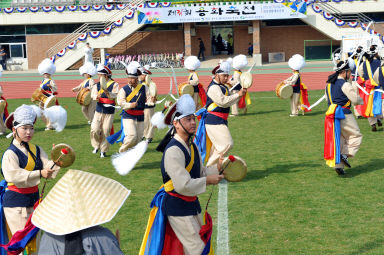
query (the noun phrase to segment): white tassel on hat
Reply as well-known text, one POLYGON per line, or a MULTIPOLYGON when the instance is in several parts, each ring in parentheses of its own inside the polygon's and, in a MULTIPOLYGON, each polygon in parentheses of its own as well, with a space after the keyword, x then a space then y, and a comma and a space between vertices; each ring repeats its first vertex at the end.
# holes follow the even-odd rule
POLYGON ((298 54, 295 54, 289 59, 288 64, 291 69, 300 71, 305 65, 305 62, 304 57, 298 54))
POLYGON ((49 58, 46 58, 40 63, 38 67, 38 72, 39 70, 40 75, 42 75, 46 73, 51 75, 55 73, 56 71, 56 67, 53 63, 49 58))
POLYGON ((30 105, 28 106, 32 107, 37 116, 37 118, 40 118, 42 113, 42 110, 40 109, 41 108, 35 105, 30 105))
POLYGON ((248 65, 247 57, 245 55, 241 54, 239 55, 238 55, 233 58, 232 67, 237 70, 240 70, 244 68, 248 65))
POLYGON ((167 127, 167 126, 164 122, 165 115, 161 112, 158 112, 154 113, 154 114, 151 119, 151 124, 159 129, 163 129, 167 127))
POLYGON ((195 56, 190 56, 185 59, 184 64, 185 68, 189 70, 197 70, 200 66, 200 60, 195 56))
POLYGON ((148 147, 148 142, 146 141, 142 141, 139 143, 134 147, 124 152, 112 155, 112 164, 116 170, 120 175, 126 175, 132 171, 135 166, 145 153, 148 147))
POLYGON ((84 73, 91 75, 89 76, 93 76, 97 74, 97 70, 95 66, 90 62, 85 62, 84 65, 79 68, 80 75, 86 74, 84 73))
POLYGON ((49 120, 57 132, 59 132, 63 131, 66 125, 67 119, 67 112, 63 107, 56 105, 51 107, 50 107, 43 111, 44 116, 49 120))

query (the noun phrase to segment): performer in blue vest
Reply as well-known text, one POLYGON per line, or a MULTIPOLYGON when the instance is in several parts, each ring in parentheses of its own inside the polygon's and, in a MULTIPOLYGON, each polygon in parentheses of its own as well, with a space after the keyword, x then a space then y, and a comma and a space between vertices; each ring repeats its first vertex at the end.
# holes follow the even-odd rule
MULTIPOLYGON (((165 124, 172 125, 175 133, 166 145, 161 162, 161 172, 164 184, 158 192, 153 201, 154 208, 158 207, 155 223, 148 225, 139 254, 171 254, 170 251, 174 254, 206 254, 210 251, 210 241, 204 240, 200 233, 203 223, 201 216, 201 209, 198 196, 206 191, 208 185, 217 185, 224 176, 219 174, 218 169, 221 169, 221 159, 218 164, 208 168, 204 166, 197 146, 193 143, 192 138, 196 130, 195 111, 195 104, 193 98, 189 95, 183 95, 179 99, 169 110, 165 117, 165 124)), ((152 212, 150 218, 155 217, 152 212)))
POLYGON ((349 58, 348 60, 339 62, 334 69, 336 72, 328 77, 327 83, 325 91, 327 98, 329 108, 326 114, 325 123, 325 135, 324 158, 326 161, 328 166, 333 167, 339 175, 345 175, 344 166, 351 167, 351 166, 347 158, 355 156, 360 147, 362 140, 362 135, 353 114, 350 109, 352 104, 359 105, 363 104, 363 102, 356 87, 349 82, 351 74, 351 70, 354 68, 354 64, 353 60, 349 58))
POLYGON ((116 102, 115 102, 119 88, 119 84, 112 79, 112 74, 111 70, 107 67, 102 65, 97 65, 97 73, 99 78, 99 82, 94 86, 91 92, 91 97, 93 100, 97 100, 96 111, 91 124, 90 139, 91 137, 91 144, 94 149, 93 152, 95 155, 100 149, 100 157, 103 158, 105 157, 110 145, 106 139, 110 135, 113 124, 115 109, 116 102), (100 82, 105 80, 105 84, 100 82))
MULTIPOLYGON (((1 183, 1 186, 6 189, 1 191, 3 192, 1 204, 6 221, 13 236, 18 231, 23 229, 29 217, 32 213, 34 204, 39 200, 39 191, 38 186, 41 178, 55 178, 60 168, 56 166, 50 169, 54 164, 51 160, 50 162, 47 155, 42 148, 31 143, 34 133, 34 123, 36 120, 36 114, 31 106, 23 105, 15 110, 12 130, 13 134, 13 139, 10 145, 3 155, 1 162, 1 169, 4 179, 1 183)), ((37 247, 32 244, 27 247, 27 251, 33 252, 37 247)), ((6 236, 6 233, 1 234, 6 236)))
MULTIPOLYGON (((361 46, 359 46, 355 48, 353 52, 350 56, 354 61, 355 66, 352 71, 351 75, 352 85, 356 87, 357 87, 357 84, 362 81, 361 80, 357 71, 358 68, 363 61, 363 57, 362 55, 364 54, 363 47, 361 46)), ((353 105, 354 113, 355 117, 359 118, 363 118, 361 112, 361 105, 359 106, 353 105)), ((359 93, 361 94, 364 92, 360 91, 359 93)))
MULTIPOLYGON (((93 81, 92 76, 96 75, 97 71, 95 66, 90 62, 85 62, 85 64, 84 65, 80 67, 79 71, 81 76, 82 76, 86 79, 82 82, 76 87, 71 90, 74 92, 79 92, 85 88, 85 89, 89 91, 85 93, 90 93, 91 90, 92 92, 93 87, 95 84, 94 79, 93 81)), ((93 117, 95 113, 96 105, 96 100, 91 100, 91 102, 87 105, 81 105, 82 112, 84 116, 88 121, 88 124, 91 124, 93 117)))
MULTIPOLYGON (((147 97, 146 95, 147 93, 146 86, 138 82, 138 76, 142 74, 140 70, 139 71, 140 65, 137 61, 133 61, 126 67, 126 72, 128 76, 127 81, 129 83, 120 89, 117 97, 117 101, 123 110, 121 116, 122 114, 122 124, 121 137, 118 141, 123 142, 118 152, 123 152, 134 146, 141 141, 143 136, 144 126, 144 110, 147 97)), ((109 137, 109 142, 114 143, 117 139, 110 139, 109 137)), ((118 138, 116 134, 114 138, 118 138)))
POLYGON ((196 142, 198 145, 203 158, 204 163, 206 162, 208 167, 216 163, 220 157, 220 155, 225 156, 233 146, 233 141, 227 124, 230 108, 232 105, 237 103, 240 98, 246 94, 247 90, 242 88, 238 93, 230 95, 229 88, 225 85, 228 81, 228 78, 231 66, 226 60, 212 70, 214 78, 208 87, 207 94, 207 100, 205 108, 200 110, 195 114, 203 116, 199 124, 199 128, 196 137, 196 142))
MULTIPOLYGON (((366 89, 368 93, 372 92, 380 86, 374 81, 373 77, 378 68, 382 65, 378 55, 378 49, 377 45, 371 45, 369 51, 365 53, 366 60, 361 63, 358 69, 359 76, 364 83, 366 89)), ((382 121, 383 116, 382 111, 382 107, 381 92, 374 92, 373 94, 368 96, 364 94, 364 98, 363 116, 368 118, 369 123, 373 132, 377 131, 376 123, 378 126, 382 126, 382 121)))

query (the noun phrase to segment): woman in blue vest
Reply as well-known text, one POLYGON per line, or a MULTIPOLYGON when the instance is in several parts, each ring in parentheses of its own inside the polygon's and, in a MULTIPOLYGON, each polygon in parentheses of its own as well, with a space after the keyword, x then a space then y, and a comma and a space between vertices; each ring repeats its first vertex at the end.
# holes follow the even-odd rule
POLYGON ((13 141, 4 153, 1 164, 2 168, 2 173, 7 184, 7 189, 5 192, 2 203, 3 208, 6 221, 13 236, 19 230, 23 229, 29 217, 32 213, 34 204, 39 200, 39 192, 38 187, 41 178, 55 178, 60 168, 56 165, 52 170, 51 167, 55 164, 48 160, 48 156, 41 147, 32 144, 31 140, 34 134, 34 123, 36 120, 36 114, 31 106, 23 105, 15 110, 12 130, 13 134, 13 141))
MULTIPOLYGON (((76 87, 71 90, 74 92, 78 92, 84 88, 88 88, 91 92, 95 83, 93 79, 92 80, 92 76, 96 75, 97 71, 95 66, 91 63, 86 61, 84 65, 80 67, 79 71, 81 76, 85 78, 83 82, 82 82, 76 87)), ((90 104, 88 105, 83 105, 81 106, 82 112, 84 116, 88 121, 88 124, 91 124, 93 117, 95 113, 96 104, 96 100, 91 100, 90 104)))
POLYGON ((330 131, 331 132, 325 132, 325 140, 324 153, 325 159, 330 167, 334 167, 336 172, 340 175, 345 175, 344 166, 351 167, 351 166, 347 158, 354 157, 360 147, 362 140, 362 135, 355 118, 350 109, 352 104, 357 105, 363 104, 363 102, 356 87, 349 82, 354 63, 352 59, 347 59, 349 60, 339 62, 334 69, 336 72, 328 77, 327 84, 325 91, 329 107, 326 116, 326 131, 328 126, 327 123, 332 127, 330 131), (339 125, 332 124, 334 121, 339 118, 339 125), (339 135, 340 139, 334 139, 336 131, 339 135), (330 152, 333 157, 329 158, 326 152, 330 152), (335 156, 335 151, 339 153, 335 156), (332 121, 329 124, 327 121, 332 121), (332 146, 327 146, 329 143, 332 146))
POLYGON ((99 64, 97 67, 97 72, 99 79, 104 78, 106 82, 105 87, 106 88, 102 88, 100 81, 94 86, 91 92, 91 98, 97 101, 96 107, 96 111, 93 118, 91 125, 91 133, 90 131, 91 144, 93 148, 93 153, 96 154, 100 149, 100 158, 104 158, 109 149, 110 145, 106 139, 110 134, 113 124, 115 109, 116 99, 119 88, 119 84, 112 79, 112 74, 111 70, 107 67, 99 64))
MULTIPOLYGON (((378 53, 378 49, 377 45, 371 45, 369 51, 365 53, 366 60, 361 63, 358 69, 359 76, 364 82, 367 91, 374 90, 378 85, 373 78, 374 74, 381 65, 381 61, 379 59, 378 53)), ((364 117, 368 118, 369 125, 370 125, 373 132, 377 131, 376 124, 379 126, 383 126, 381 121, 383 118, 382 111, 376 114, 373 110, 373 106, 367 106, 371 109, 366 109, 368 107, 363 107, 364 111, 364 117)), ((365 105, 367 105, 367 100, 364 101, 365 105)))
POLYGON ((117 99, 118 104, 122 107, 122 121, 124 136, 123 143, 120 148, 118 152, 123 152, 136 145, 142 139, 144 130, 144 112, 145 104, 147 97, 147 91, 146 86, 138 82, 138 76, 142 74, 140 70, 139 71, 140 65, 138 62, 134 61, 127 66, 126 71, 128 76, 127 80, 128 84, 121 88, 118 94, 117 99))

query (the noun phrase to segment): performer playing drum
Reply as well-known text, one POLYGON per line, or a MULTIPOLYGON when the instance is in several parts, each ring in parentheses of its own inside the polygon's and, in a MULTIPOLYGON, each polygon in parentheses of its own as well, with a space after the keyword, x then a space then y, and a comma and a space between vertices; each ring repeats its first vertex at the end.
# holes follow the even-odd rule
POLYGON ((371 45, 370 50, 365 53, 366 60, 361 63, 358 69, 358 72, 360 77, 360 81, 365 83, 364 84, 367 92, 373 94, 369 95, 363 95, 364 105, 362 108, 362 112, 363 116, 368 118, 369 123, 373 132, 377 131, 376 124, 381 127, 382 125, 381 119, 383 118, 382 111, 382 104, 381 93, 379 92, 372 92, 380 86, 378 85, 373 78, 374 74, 381 65, 378 54, 378 49, 377 45, 371 45))
POLYGON ((145 104, 144 115, 144 129, 143 138, 147 140, 149 144, 150 142, 151 144, 154 134, 155 128, 151 123, 151 119, 154 114, 154 110, 156 105, 157 88, 155 83, 151 80, 149 75, 153 74, 149 71, 149 66, 144 66, 145 67, 139 69, 142 73, 139 77, 139 83, 143 84, 146 88, 147 94, 147 99, 145 104))
POLYGON ((91 97, 93 100, 97 100, 96 111, 91 124, 91 130, 90 135, 92 147, 94 148, 93 153, 96 154, 100 149, 100 157, 104 158, 109 149, 110 145, 106 139, 110 134, 113 124, 115 110, 114 106, 117 95, 119 89, 119 85, 112 78, 112 74, 111 70, 107 67, 99 64, 97 67, 97 73, 99 78, 99 82, 93 87, 91 93, 91 97))
POLYGON ((196 72, 196 70, 200 67, 200 63, 199 59, 195 56, 190 56, 185 59, 184 64, 185 68, 190 72, 190 74, 188 78, 188 84, 193 86, 193 98, 196 105, 196 109, 199 109, 205 105, 206 101, 206 94, 204 89, 202 85, 200 84, 198 76, 196 72))
MULTIPOLYGON (((242 73, 241 69, 245 68, 248 64, 247 57, 241 54, 234 57, 232 62, 232 66, 235 70, 234 73, 229 81, 232 87, 231 90, 231 94, 235 94, 239 92, 240 91, 242 87, 240 83, 240 77, 242 73)), ((248 92, 245 96, 241 98, 237 104, 233 104, 231 107, 232 114, 233 116, 237 116, 239 114, 238 110, 239 108, 243 110, 245 115, 247 111, 247 105, 251 103, 250 98, 248 92)))
POLYGON ((207 96, 207 103, 205 109, 201 109, 195 114, 203 116, 202 117, 199 123, 198 131, 196 134, 196 141, 203 156, 204 162, 207 162, 207 166, 210 166, 216 163, 221 155, 225 156, 233 146, 233 141, 227 125, 227 119, 229 114, 230 106, 238 102, 239 99, 246 94, 247 89, 242 88, 237 94, 229 95, 229 91, 228 87, 224 85, 228 80, 228 76, 231 68, 229 62, 223 62, 211 71, 214 76, 214 78, 208 87, 207 96))
POLYGON ((93 81, 92 76, 96 75, 97 71, 95 66, 91 63, 90 62, 86 62, 79 70, 80 73, 85 79, 80 85, 72 89, 73 92, 78 92, 77 97, 76 99, 79 104, 81 104, 83 114, 88 121, 88 124, 91 124, 93 117, 95 113, 96 104, 97 100, 92 100, 91 95, 91 89, 92 91, 94 84, 95 86, 94 79, 93 81))
MULTIPOLYGON (((55 74, 56 69, 55 65, 53 63, 49 58, 45 59, 39 64, 38 69, 39 73, 44 76, 43 77, 43 81, 40 85, 40 89, 43 95, 48 98, 46 100, 52 101, 56 103, 56 106, 58 103, 56 98, 51 98, 58 94, 57 91, 57 87, 54 81, 54 80, 51 79, 51 75, 55 74)), ((44 130, 53 130, 54 128, 48 119, 44 117, 43 113, 42 115, 42 119, 46 124, 46 129, 44 130)), ((39 105, 42 106, 42 104, 39 105)))
POLYGON ((350 79, 351 71, 354 67, 354 63, 352 59, 338 62, 334 69, 336 72, 328 77, 326 89, 326 94, 329 108, 326 113, 325 124, 325 134, 324 157, 328 166, 333 167, 339 175, 345 175, 344 166, 351 167, 348 158, 356 155, 362 141, 362 134, 361 134, 357 123, 350 109, 352 103, 353 104, 358 105, 364 103, 363 102, 359 95, 357 88, 351 85, 348 81, 350 79))
POLYGON ((303 110, 303 114, 304 114, 304 110, 301 106, 300 101, 302 101, 301 103, 306 105, 309 107, 307 96, 307 90, 304 84, 302 84, 300 74, 300 70, 305 66, 305 62, 304 58, 300 55, 296 54, 289 59, 288 64, 291 69, 292 69, 293 73, 293 75, 284 81, 284 84, 293 86, 293 93, 291 97, 291 112, 290 116, 293 117, 298 116, 299 110, 303 110), (303 100, 301 97, 303 97, 304 96, 303 100))
MULTIPOLYGON (((10 145, 4 154, 1 162, 3 178, 6 179, 1 182, 2 190, 6 192, 1 196, 3 199, 2 204, 6 221, 13 236, 17 231, 23 229, 29 217, 32 213, 34 204, 39 200, 39 191, 38 186, 42 177, 48 179, 55 178, 60 168, 51 161, 48 160, 48 156, 41 147, 34 145, 30 142, 34 134, 34 123, 36 120, 36 114, 31 106, 22 105, 15 110, 12 130, 13 134, 13 139, 10 145)), ((27 248, 28 255, 36 250, 36 244, 32 243, 27 248)), ((6 235, 6 233, 1 234, 6 235)))
MULTIPOLYGON (((197 146, 192 142, 192 138, 196 130, 196 125, 194 113, 195 109, 194 101, 190 95, 182 95, 178 101, 174 110, 167 113, 165 124, 172 124, 176 133, 166 145, 161 164, 161 171, 164 184, 155 196, 153 201, 154 205, 139 254, 144 255, 149 250, 159 251, 159 254, 172 254, 176 251, 180 254, 207 254, 211 249, 211 238, 203 239, 204 234, 202 226, 204 224, 201 215, 201 208, 197 195, 204 193, 207 189, 209 185, 216 185, 224 176, 219 174, 217 169, 221 169, 222 158, 218 164, 208 168, 204 166, 197 146), (154 231, 161 228, 165 229, 165 231, 154 231), (154 218, 157 218, 152 225, 151 223, 154 218)), ((211 217, 206 212, 206 220, 211 217)), ((211 231, 211 228, 206 230, 211 231)))
POLYGON ((137 61, 132 61, 125 70, 128 76, 128 84, 121 88, 118 94, 117 99, 118 104, 123 108, 122 117, 122 130, 120 131, 122 135, 119 141, 122 142, 119 152, 123 152, 130 148, 135 146, 141 140, 143 136, 144 126, 144 113, 145 103, 147 100, 146 94, 147 96, 146 86, 138 82, 138 76, 142 74, 140 70, 139 71, 140 65, 137 61))

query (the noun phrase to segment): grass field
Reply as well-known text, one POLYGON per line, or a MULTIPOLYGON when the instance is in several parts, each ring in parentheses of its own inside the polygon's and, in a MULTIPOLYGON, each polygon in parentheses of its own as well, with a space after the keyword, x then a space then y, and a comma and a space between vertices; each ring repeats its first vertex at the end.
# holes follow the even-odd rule
MULTIPOLYGON (((323 123, 326 104, 322 103, 307 115, 294 118, 289 117, 289 101, 276 98, 273 92, 251 93, 252 102, 247 115, 229 119, 229 125, 235 144, 231 154, 241 156, 248 163, 248 175, 241 183, 229 183, 228 196, 230 247, 231 254, 344 254, 348 255, 369 254, 384 254, 384 184, 384 160, 381 153, 382 143, 384 134, 381 130, 375 133, 371 132, 367 120, 357 120, 364 137, 361 148, 356 158, 350 160, 352 167, 344 178, 338 177, 334 170, 326 166, 323 159, 323 123)), ((63 142, 70 144, 77 152, 75 164, 70 168, 87 171, 115 179, 132 190, 132 194, 114 219, 105 226, 113 230, 120 228, 122 239, 122 249, 127 254, 138 254, 148 216, 151 199, 161 184, 160 163, 162 154, 154 150, 165 131, 158 132, 145 155, 132 172, 126 176, 119 176, 112 167, 109 156, 118 150, 118 145, 112 146, 107 158, 101 159, 92 153, 89 138, 90 129, 81 113, 80 108, 72 98, 60 98, 60 102, 68 110, 69 118, 66 129, 60 133, 44 130, 42 121, 38 121, 33 142, 41 146, 49 153, 51 145, 63 142)), ((217 223, 217 188, 209 208, 215 224, 217 223)), ((29 104, 29 99, 23 100, 9 100, 11 111, 23 102, 29 104)), ((310 91, 310 103, 322 96, 323 91, 310 91)), ((6 149, 11 140, 0 138, 0 149, 1 153, 6 149)), ((207 202, 208 193, 199 197, 203 206, 207 202)), ((120 122, 116 113, 115 128, 119 128, 120 122)), ((53 180, 49 182, 49 188, 57 181, 53 180)), ((62 169, 58 179, 66 172, 62 169)), ((217 236, 214 229, 213 240, 217 236)))

